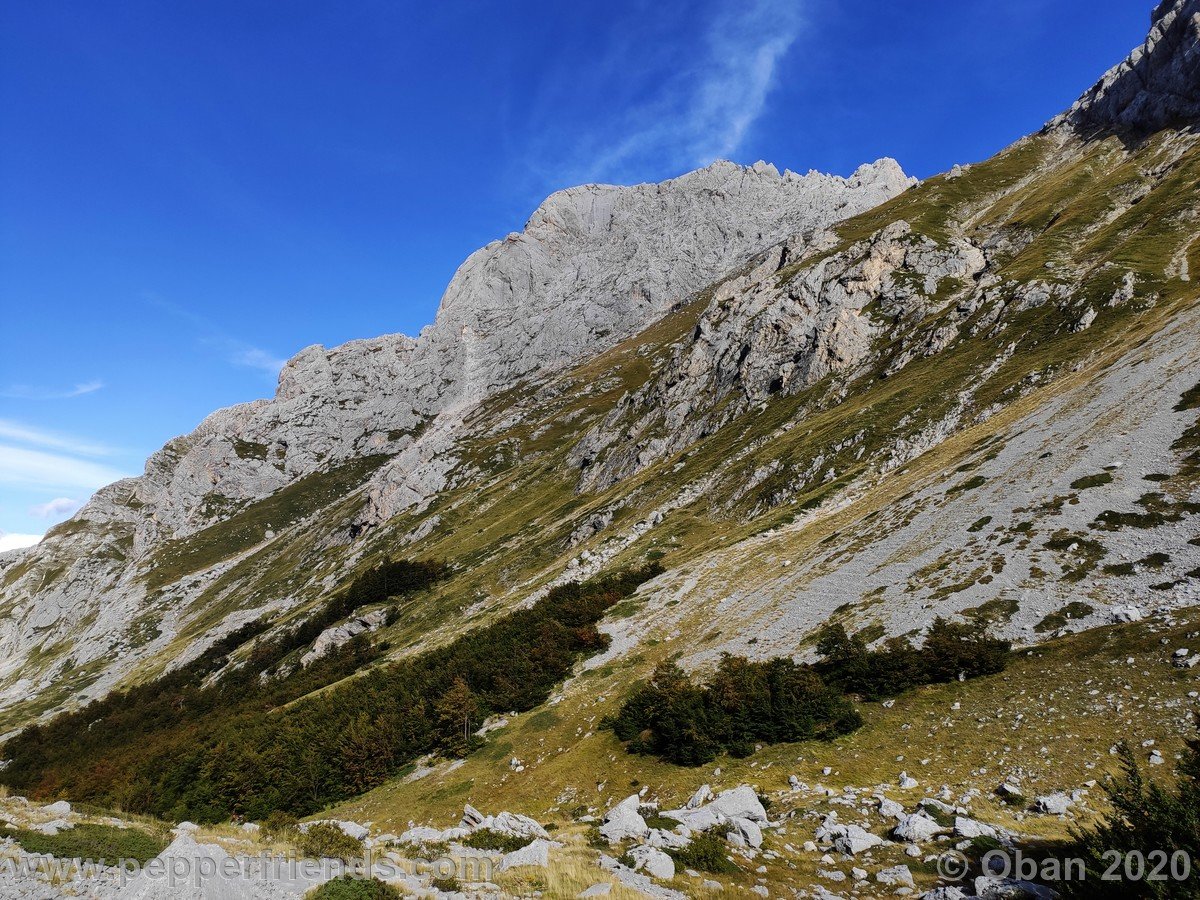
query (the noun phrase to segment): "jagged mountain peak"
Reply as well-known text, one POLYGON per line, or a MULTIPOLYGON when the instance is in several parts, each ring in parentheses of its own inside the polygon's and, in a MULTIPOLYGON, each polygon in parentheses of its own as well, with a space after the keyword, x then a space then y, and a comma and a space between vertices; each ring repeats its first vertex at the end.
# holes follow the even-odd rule
POLYGON ((1193 127, 1200 123, 1200 0, 1164 0, 1151 13, 1151 28, 1144 42, 1083 95, 1070 109, 1051 123, 1052 127, 1066 126, 1087 137, 1115 134, 1137 138, 1167 128, 1193 127))

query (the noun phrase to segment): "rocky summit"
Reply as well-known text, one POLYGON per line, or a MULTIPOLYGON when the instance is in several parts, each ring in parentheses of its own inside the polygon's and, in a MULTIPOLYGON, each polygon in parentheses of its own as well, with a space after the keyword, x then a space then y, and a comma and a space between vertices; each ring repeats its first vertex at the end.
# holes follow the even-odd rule
MULTIPOLYGON (((35 547, 0 555, 0 776, 4 850, 25 863, 101 850, 142 860, 228 860, 236 871, 196 889, 196 897, 338 897, 335 870, 265 875, 263 853, 327 861, 371 857, 358 869, 410 896, 681 897, 1126 897, 1141 889, 1003 869, 1002 859, 1068 849, 1090 873, 1106 848, 1193 848, 1200 703, 1200 70, 1200 3, 1168 0, 1153 10, 1148 38, 1057 119, 992 157, 916 183, 888 158, 843 177, 721 162, 655 185, 577 187, 549 197, 520 232, 485 246, 462 264, 424 331, 301 350, 283 369, 275 397, 219 411, 151 456, 143 476, 109 485, 35 547), (1148 801, 1139 792, 1144 776, 1163 788, 1148 801)), ((180 897, 147 872, 129 880, 110 865, 55 874, 0 871, 0 896, 180 897)), ((1194 896, 1184 876, 1162 896, 1194 896)))

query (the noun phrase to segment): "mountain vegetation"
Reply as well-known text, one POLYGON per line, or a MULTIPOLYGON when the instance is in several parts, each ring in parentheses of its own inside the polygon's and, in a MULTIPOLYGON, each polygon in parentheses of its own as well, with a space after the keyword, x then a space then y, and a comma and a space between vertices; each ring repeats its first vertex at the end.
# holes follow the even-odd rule
MULTIPOLYGON (((106 699, 43 725, 29 728, 5 744, 11 763, 0 775, 6 785, 42 796, 63 793, 75 799, 178 819, 215 823, 237 815, 262 820, 277 810, 301 816, 379 785, 423 754, 435 751, 466 753, 478 742, 472 732, 488 714, 531 709, 544 701, 580 657, 603 649, 609 640, 594 627, 605 612, 661 570, 652 566, 553 588, 533 606, 465 634, 445 646, 345 679, 376 656, 362 637, 314 665, 276 680, 267 671, 295 641, 292 633, 267 644, 263 653, 204 688, 195 682, 221 660, 213 654, 161 680, 106 699)), ((382 592, 423 590, 443 572, 439 564, 401 562, 374 571, 330 603, 345 611, 364 599, 385 600, 382 592)))

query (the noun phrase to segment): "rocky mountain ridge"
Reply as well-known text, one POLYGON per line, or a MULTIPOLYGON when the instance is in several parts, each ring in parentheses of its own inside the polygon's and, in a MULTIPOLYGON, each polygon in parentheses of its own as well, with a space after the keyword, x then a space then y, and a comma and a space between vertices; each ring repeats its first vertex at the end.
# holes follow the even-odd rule
MULTIPOLYGON (((955 886, 933 876, 940 851, 978 849, 973 840, 1066 839, 1068 828, 1095 820, 1120 738, 1161 775, 1181 760, 1200 694, 1200 367, 1200 297, 1191 273, 1200 265, 1200 139, 1185 83, 1200 45, 1194 0, 1159 5, 1148 41, 1050 126, 985 160, 909 186, 886 162, 856 184, 718 164, 668 187, 578 189, 550 198, 523 235, 480 250, 428 333, 305 351, 283 373, 278 398, 220 413, 155 457, 149 477, 115 485, 35 550, 0 557, 1 730, 14 729, 132 681, 156 692, 161 672, 227 638, 205 683, 294 688, 298 699, 271 708, 338 734, 291 741, 357 771, 396 744, 380 714, 341 730, 305 703, 356 711, 373 681, 432 658, 461 639, 496 668, 518 669, 511 651, 479 652, 479 636, 555 593, 550 587, 624 569, 651 578, 598 614, 596 652, 565 667, 527 707, 490 709, 473 751, 396 758, 320 814, 374 843, 447 842, 529 816, 538 838, 475 896, 709 896, 732 889, 768 896, 881 896, 929 889, 928 898, 1012 896, 1013 883, 983 875, 955 886), (937 619, 1016 643, 1002 674, 929 684, 883 701, 858 696, 863 728, 825 741, 754 740, 693 768, 639 753, 604 726, 665 663, 702 682, 728 653, 748 661, 811 662, 821 627, 838 624, 866 646, 926 651, 920 639, 937 619), (735 234, 715 211, 731 199, 776 204, 802 181, 822 197, 876 189, 894 196, 837 222, 799 207, 735 234), (412 594, 343 590, 395 559, 445 560, 444 577, 412 594), (717 870, 677 868, 670 853, 711 839, 717 870), (321 682, 320 669, 356 639, 371 651, 321 682), (536 247, 554 243, 572 262, 546 283, 536 247), (517 284, 548 325, 544 342, 516 312, 517 284), (446 378, 398 386, 418 357, 446 378), (684 240, 653 229, 696 217, 684 240), (723 811, 707 801, 733 793, 748 802, 723 811), (626 226, 657 247, 629 246, 626 226)), ((141 751, 119 744, 137 709, 105 719, 90 707, 50 740, 31 731, 21 789, 54 800, 65 782, 83 792, 141 751), (104 732, 119 753, 75 760, 104 732), (52 748, 60 768, 38 767, 52 748)), ((271 719, 251 710, 249 730, 199 736, 187 715, 175 737, 230 770, 272 773, 245 735, 271 719)))
MULTIPOLYGON (((213 639, 253 620, 297 611, 385 548, 434 546, 466 500, 457 493, 500 483, 506 466, 538 460, 521 447, 555 434, 556 469, 591 508, 564 525, 570 566, 528 570, 525 562, 505 564, 502 582, 472 587, 483 596, 589 574, 648 540, 664 518, 722 497, 712 516, 760 516, 793 502, 816 503, 832 489, 860 490, 864 474, 890 472, 1035 387, 993 388, 1051 335, 1085 333, 1097 322, 1155 305, 1161 279, 1187 280, 1190 240, 1156 273, 1114 251, 1136 235, 1123 222, 1185 178, 1194 143, 1186 132, 1169 131, 1148 162, 1106 148, 1086 123, 1132 115, 1147 123, 1186 112, 1187 79, 1195 54, 1195 0, 1160 5, 1147 41, 1043 134, 1019 143, 987 165, 957 169, 917 189, 892 160, 864 166, 848 179, 721 162, 659 185, 585 186, 554 194, 533 213, 525 230, 473 253, 451 281, 435 321, 416 338, 396 335, 301 351, 282 371, 276 397, 219 411, 151 457, 144 476, 104 488, 76 517, 53 530, 38 548, 0 560, 0 644, 10 660, 0 671, 0 698, 51 710, 72 696, 96 696, 151 660, 190 659, 213 639), (977 343, 982 354, 950 389, 906 412, 832 435, 825 446, 769 457, 796 423, 902 380, 916 364, 977 343), (640 478, 666 465, 683 472, 695 446, 784 407, 796 416, 647 504, 640 478), (1067 213, 1087 182, 1108 209, 1067 213), (607 376, 595 374, 608 358, 626 359, 607 376), (645 340, 662 328, 685 328, 687 333, 645 340), (1032 327, 1049 329, 1044 337, 1020 339, 1032 327), (1108 169, 1123 172, 1120 182, 1100 180, 1108 169)), ((498 560, 525 539, 510 532, 483 553, 498 560)), ((1188 209, 1159 209, 1169 228, 1187 227, 1188 209)))
POLYGON ((1066 112, 1051 123, 1051 127, 1067 126, 1089 137, 1107 134, 1117 134, 1137 139, 1165 128, 1193 127, 1200 116, 1200 52, 1196 50, 1200 32, 1200 1, 1162 0, 1152 13, 1150 31, 1143 45, 1135 49, 1128 58, 1113 68, 1066 112))
MULTIPOLYGON (((139 572, 162 546, 218 526, 260 500, 337 471, 342 490, 372 479, 350 531, 357 533, 431 501, 459 461, 452 450, 463 434, 463 419, 478 402, 533 375, 546 375, 611 347, 655 320, 750 255, 794 232, 824 226, 888 200, 914 184, 891 159, 860 167, 850 178, 720 162, 667 182, 629 187, 589 185, 555 193, 534 212, 524 230, 483 247, 464 262, 447 289, 434 322, 415 339, 398 334, 357 341, 336 348, 308 347, 285 364, 275 398, 221 409, 150 457, 144 476, 105 487, 70 521, 51 530, 41 546, 12 558, 14 567, 35 569, 24 578, 5 580, 0 645, 9 656, 7 698, 21 697, 31 685, 19 676, 22 658, 40 646, 82 638, 72 666, 93 665, 125 642, 120 635, 158 600, 139 572)), ((204 586, 204 580, 173 584, 164 617, 170 622, 204 586)), ((257 522, 250 546, 271 538, 286 520, 257 522)), ((123 672, 132 659, 112 667, 105 684, 123 672)))

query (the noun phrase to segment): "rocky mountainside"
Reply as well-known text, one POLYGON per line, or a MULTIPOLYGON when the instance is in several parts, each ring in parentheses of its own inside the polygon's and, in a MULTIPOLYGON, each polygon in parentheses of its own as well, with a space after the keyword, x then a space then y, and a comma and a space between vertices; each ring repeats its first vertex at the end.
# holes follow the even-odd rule
MULTIPOLYGON (((91 706, 2 771, 48 800, 64 786, 152 809, 155 758, 139 756, 138 728, 178 755, 198 753, 193 779, 211 792, 190 793, 175 783, 177 819, 197 810, 215 821, 262 798, 213 797, 266 771, 297 795, 304 773, 274 770, 293 752, 327 753, 354 789, 316 778, 324 811, 360 838, 435 846, 471 839, 537 838, 502 858, 552 876, 501 873, 477 895, 709 896, 728 887, 763 895, 856 897, 933 886, 936 854, 971 842, 1067 837, 1067 828, 1095 815, 1118 738, 1130 738, 1145 763, 1163 767, 1181 754, 1200 686, 1200 116, 1198 110, 1199 0, 1171 0, 1156 7, 1147 40, 1067 112, 994 157, 915 184, 888 159, 847 179, 720 163, 659 185, 590 186, 554 194, 523 231, 467 260, 447 290, 435 322, 414 340, 400 335, 306 350, 286 365, 276 398, 218 412, 148 461, 145 475, 106 488, 37 547, 0 556, 0 731, 10 732, 120 688, 139 685, 154 715, 167 721, 201 696, 177 680, 196 672, 239 719, 214 736, 223 705, 162 737, 132 711, 91 706), (840 625, 865 647, 918 649, 940 619, 1016 642, 1004 673, 948 680, 879 703, 859 697, 862 726, 825 741, 748 741, 693 768, 632 752, 603 725, 664 663, 686 675, 713 673, 725 653, 752 661, 815 660, 820 628, 840 625), (389 719, 399 699, 449 666, 498 676, 505 698, 474 738, 429 756, 381 759, 363 747, 406 745, 413 724, 389 719), (674 867, 697 832, 713 831, 705 875, 674 867), (370 707, 331 738, 304 711, 370 707), (397 560, 428 576, 419 590, 393 589, 383 564, 397 560)), ((52 814, 7 803, 25 829, 44 828, 52 814)))
POLYGON ((1200 111, 1200 53, 1196 48, 1200 33, 1200 3, 1162 0, 1152 14, 1151 30, 1144 44, 1108 73, 1054 124, 1067 126, 1084 135, 1118 134, 1137 138, 1165 128, 1194 126, 1200 111))
MULTIPOLYGON (((155 657, 188 619, 187 608, 214 569, 200 564, 185 583, 160 574, 156 554, 168 544, 246 513, 247 505, 284 492, 304 496, 317 480, 329 488, 306 513, 371 478, 355 532, 432 499, 457 461, 451 446, 462 437, 461 418, 485 397, 604 350, 648 325, 757 251, 801 230, 831 224, 888 200, 913 184, 892 159, 863 166, 849 178, 783 172, 763 163, 747 168, 723 161, 661 184, 625 188, 592 184, 556 193, 537 209, 523 230, 476 251, 454 275, 433 322, 416 339, 394 334, 333 348, 309 347, 286 363, 275 398, 214 412, 191 434, 172 441, 148 460, 145 475, 104 488, 73 520, 53 530, 35 551, 10 559, 0 598, 3 696, 9 702, 45 690, 66 670, 91 667, 102 692, 141 658, 155 657), (46 665, 35 675, 25 663, 34 655, 46 665)), ((290 509, 266 517, 240 540, 247 550, 289 522, 290 509)), ((294 602, 287 595, 271 598, 273 607, 294 602)), ((217 569, 228 560, 214 554, 217 569)))

